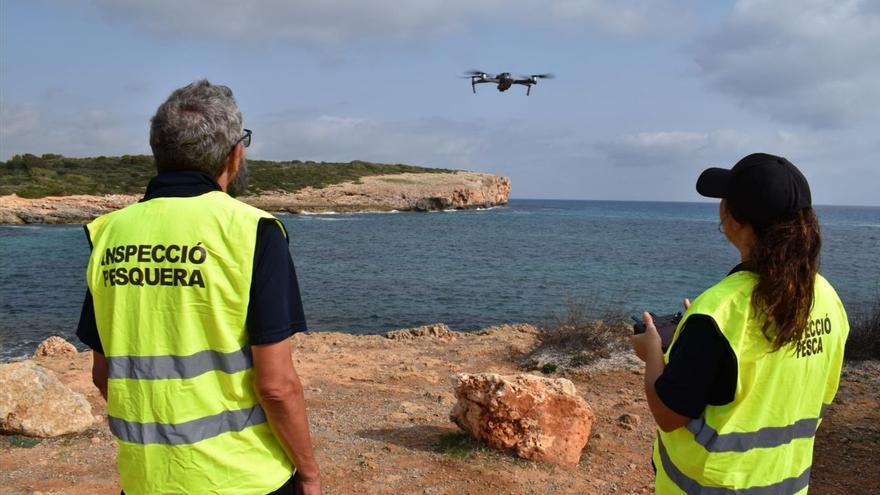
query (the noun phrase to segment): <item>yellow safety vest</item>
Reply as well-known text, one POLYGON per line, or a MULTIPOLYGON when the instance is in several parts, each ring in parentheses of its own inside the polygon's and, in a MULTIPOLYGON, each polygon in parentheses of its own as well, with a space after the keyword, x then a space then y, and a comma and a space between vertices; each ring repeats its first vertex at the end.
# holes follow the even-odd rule
POLYGON ((739 270, 699 296, 684 315, 665 357, 666 362, 684 324, 690 315, 701 314, 712 316, 735 354, 737 362, 737 381, 734 401, 722 406, 707 405, 702 416, 669 433, 660 431, 654 445, 653 460, 657 470, 656 494, 718 495, 737 494, 762 495, 805 494, 808 489, 815 433, 825 409, 835 396, 839 383, 845 342, 849 329, 846 313, 836 292, 824 278, 817 274, 810 321, 802 339, 795 345, 772 352, 771 344, 761 332, 762 316, 754 313, 751 303, 751 294, 758 280, 757 274, 739 270))
POLYGON ((256 394, 246 323, 258 222, 272 216, 238 201, 218 190, 194 197, 155 198, 100 217, 86 227, 93 247, 87 270, 87 283, 93 297, 98 332, 109 365, 108 410, 110 428, 119 443, 118 466, 121 486, 128 495, 151 494, 266 494, 280 487, 289 479, 294 469, 269 426, 256 394))

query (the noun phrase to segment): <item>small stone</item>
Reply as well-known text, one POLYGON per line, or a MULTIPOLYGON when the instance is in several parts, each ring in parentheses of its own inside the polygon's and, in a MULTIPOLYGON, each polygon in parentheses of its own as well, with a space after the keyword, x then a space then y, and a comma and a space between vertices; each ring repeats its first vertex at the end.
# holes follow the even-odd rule
POLYGON ((605 437, 606 436, 602 433, 598 433, 594 435, 593 434, 593 438, 597 440, 603 440, 605 437))
POLYGON ((623 427, 627 429, 632 430, 636 428, 640 423, 641 419, 639 415, 628 413, 624 413, 618 417, 618 424, 623 427))
POLYGON ((385 417, 386 420, 394 422, 400 422, 407 421, 411 419, 411 415, 401 412, 395 412, 387 415, 385 417))
POLYGON ((90 439, 90 443, 95 446, 101 444, 102 441, 101 438, 97 437, 93 437, 90 439))
POLYGON ((411 416, 420 413, 424 411, 424 407, 414 403, 405 401, 400 404, 400 409, 403 413, 411 416))
POLYGON ((72 355, 78 354, 76 348, 70 343, 61 337, 55 336, 51 336, 42 342, 38 347, 35 353, 35 357, 51 356, 72 355))

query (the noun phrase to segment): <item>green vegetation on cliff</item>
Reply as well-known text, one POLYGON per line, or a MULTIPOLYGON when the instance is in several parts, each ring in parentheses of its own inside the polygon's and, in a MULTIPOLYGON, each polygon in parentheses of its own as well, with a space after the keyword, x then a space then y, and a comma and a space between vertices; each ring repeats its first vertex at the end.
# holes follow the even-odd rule
MULTIPOLYGON (((148 181, 155 173, 153 157, 145 155, 126 155, 118 157, 71 158, 56 154, 44 154, 40 156, 27 154, 14 156, 6 162, 0 161, 0 195, 16 194, 23 197, 32 198, 80 194, 93 195, 116 194, 141 194, 148 181)), ((293 192, 309 186, 319 188, 334 184, 357 180, 365 176, 408 173, 447 173, 453 170, 427 168, 398 164, 381 164, 359 161, 340 163, 290 161, 280 162, 260 160, 248 160, 250 175, 250 195, 274 191, 293 192)))

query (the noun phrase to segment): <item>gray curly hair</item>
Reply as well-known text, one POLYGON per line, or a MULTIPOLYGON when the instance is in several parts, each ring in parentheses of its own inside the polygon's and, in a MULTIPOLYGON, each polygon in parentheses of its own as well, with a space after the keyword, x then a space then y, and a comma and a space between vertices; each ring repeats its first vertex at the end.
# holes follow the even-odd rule
POLYGON ((242 135, 242 117, 230 88, 222 85, 213 85, 205 78, 176 90, 159 107, 151 120, 150 143, 158 172, 177 170, 196 170, 205 172, 216 178, 221 175, 230 151, 242 135))

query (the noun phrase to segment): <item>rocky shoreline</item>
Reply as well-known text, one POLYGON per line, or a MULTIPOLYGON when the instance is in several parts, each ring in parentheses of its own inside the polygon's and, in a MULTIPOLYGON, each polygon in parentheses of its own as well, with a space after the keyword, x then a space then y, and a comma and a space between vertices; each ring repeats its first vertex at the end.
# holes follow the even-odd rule
MULTIPOLYGON (((656 432, 643 392, 643 367, 608 366, 614 357, 581 368, 545 375, 522 367, 523 358, 537 346, 540 332, 531 325, 502 325, 475 332, 456 332, 441 324, 378 335, 354 335, 331 332, 296 334, 290 348, 304 387, 313 439, 327 495, 358 493, 383 494, 572 494, 653 493, 653 473, 650 462, 651 444, 656 432), (567 410, 584 401, 583 416, 595 415, 591 426, 572 433, 590 438, 582 452, 565 465, 526 461, 532 446, 546 446, 564 452, 563 445, 535 437, 540 443, 512 446, 505 442, 515 430, 499 429, 494 437, 462 430, 464 419, 484 415, 470 413, 475 405, 497 396, 497 412, 504 414, 519 403, 535 404, 541 396, 519 390, 536 379, 507 379, 527 373, 545 379, 566 378, 561 391, 572 399, 546 401, 545 405, 560 404, 567 410), (466 408, 456 407, 464 397, 470 398, 466 408), (501 383, 514 394, 499 394, 501 383), (474 383, 475 375, 487 377, 474 383)), ((107 425, 107 407, 90 380, 91 355, 58 343, 41 349, 31 361, 15 361, 21 367, 40 366, 90 405, 87 430, 52 438, 0 434, 0 492, 14 494, 118 495, 119 491, 115 466, 116 447, 107 425)), ((880 483, 880 395, 880 364, 876 361, 848 364, 843 373, 840 390, 818 431, 810 491, 825 494, 867 493, 880 483)), ((41 407, 49 395, 40 395, 23 382, 18 392, 7 392, 31 401, 32 407, 41 407)), ((45 414, 60 414, 44 407, 45 414)))
MULTIPOLYGON (((359 181, 336 184, 322 188, 305 188, 292 193, 272 193, 241 197, 244 202, 271 212, 308 213, 381 211, 426 211, 487 208, 507 204, 511 187, 510 178, 473 172, 456 172, 452 173, 409 173, 363 177, 359 181)), ((139 195, 120 195, 90 196, 86 195, 54 196, 32 199, 14 195, 0 196, 0 224, 60 224, 85 223, 103 214, 126 206, 140 199, 139 195)))

